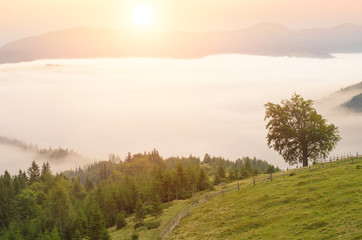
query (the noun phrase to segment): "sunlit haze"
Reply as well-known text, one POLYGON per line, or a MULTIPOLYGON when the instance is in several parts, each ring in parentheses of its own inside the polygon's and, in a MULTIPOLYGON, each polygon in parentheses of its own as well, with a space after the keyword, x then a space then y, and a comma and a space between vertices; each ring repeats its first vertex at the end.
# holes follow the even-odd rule
POLYGON ((0 27, 1 31, 0 40, 0 46, 10 41, 26 37, 30 35, 38 35, 46 32, 78 26, 126 29, 137 29, 132 16, 135 8, 141 4, 149 6, 153 13, 152 23, 147 28, 151 31, 208 31, 238 29, 247 27, 264 22, 272 22, 282 24, 288 27, 300 29, 305 28, 331 27, 345 23, 362 24, 362 1, 358 0, 274 0, 237 0, 219 1, 201 0, 195 1, 191 0, 173 1, 168 0, 140 1, 126 0, 122 1, 110 0, 79 0, 75 1, 69 0, 58 1, 40 0, 29 1, 25 0, 0 1, 0 27))
POLYGON ((361 236, 360 200, 362 143, 362 0, 44 0, 0 0, 0 239, 105 239, 109 240, 134 239, 356 239, 361 236))
POLYGON ((149 24, 151 22, 152 18, 152 11, 148 6, 144 5, 138 5, 133 11, 133 19, 137 25, 145 26, 149 24))

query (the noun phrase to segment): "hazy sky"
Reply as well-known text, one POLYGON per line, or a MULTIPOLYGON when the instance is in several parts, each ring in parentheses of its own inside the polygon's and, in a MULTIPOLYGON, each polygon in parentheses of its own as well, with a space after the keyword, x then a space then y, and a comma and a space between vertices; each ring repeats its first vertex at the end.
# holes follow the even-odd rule
MULTIPOLYGON (((118 59, 43 60, 26 63, 0 65, 0 132, 3 136, 20 139, 44 147, 69 147, 87 156, 105 159, 110 152, 118 154, 123 158, 128 152, 135 153, 158 149, 162 156, 187 156, 191 154, 202 157, 207 153, 232 159, 245 156, 258 157, 280 166, 286 166, 278 154, 267 147, 263 105, 268 101, 278 103, 281 99, 290 98, 294 91, 306 98, 319 100, 343 87, 362 81, 361 54, 354 55, 339 55, 332 59, 319 59, 233 55, 222 55, 190 60, 126 58, 118 59)), ((362 115, 331 112, 332 109, 345 101, 334 97, 332 101, 327 101, 320 110, 327 119, 339 126, 343 140, 339 143, 335 153, 362 152, 362 115)), ((8 160, 7 151, 0 151, 0 171, 7 166, 3 161, 8 160)), ((31 160, 30 156, 28 162, 22 166, 29 166, 31 160)), ((20 166, 14 161, 13 166, 20 166)))
POLYGON ((153 12, 153 20, 146 30, 155 31, 184 30, 204 31, 235 29, 246 27, 263 22, 275 22, 294 28, 329 27, 344 23, 362 24, 362 0, 230 0, 224 1, 216 0, 85 0, 6 0, 0 2, 0 45, 10 41, 32 35, 37 35, 47 32, 77 26, 137 29, 132 20, 132 10, 139 4, 148 4, 153 12))

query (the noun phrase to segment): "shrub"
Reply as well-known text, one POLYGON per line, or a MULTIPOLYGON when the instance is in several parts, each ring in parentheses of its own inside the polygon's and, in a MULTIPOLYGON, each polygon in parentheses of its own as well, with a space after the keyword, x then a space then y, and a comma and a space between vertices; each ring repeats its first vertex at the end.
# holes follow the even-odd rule
POLYGON ((148 230, 152 229, 157 228, 160 226, 160 222, 156 221, 152 221, 154 222, 146 222, 145 225, 148 229, 148 230))
POLYGON ((130 238, 132 240, 138 240, 139 239, 139 235, 138 234, 134 232, 134 234, 133 232, 130 238))
POLYGON ((136 229, 140 227, 144 226, 144 224, 140 222, 139 222, 135 224, 134 229, 136 229))
POLYGON ((123 212, 117 214, 116 224, 116 228, 119 229, 120 229, 126 226, 127 224, 126 219, 126 215, 124 211, 121 211, 123 212))
POLYGON ((250 177, 250 173, 247 169, 243 169, 241 172, 241 179, 246 179, 246 178, 250 177))

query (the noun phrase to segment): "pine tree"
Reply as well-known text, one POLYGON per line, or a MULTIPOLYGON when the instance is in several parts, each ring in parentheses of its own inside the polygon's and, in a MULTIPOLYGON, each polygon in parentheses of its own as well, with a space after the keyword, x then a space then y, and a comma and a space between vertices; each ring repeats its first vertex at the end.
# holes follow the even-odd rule
POLYGON ((40 170, 38 164, 34 161, 33 160, 31 166, 28 170, 29 177, 29 181, 31 184, 39 180, 40 176, 40 170))
POLYGON ((15 224, 11 223, 13 224, 10 224, 6 235, 6 239, 9 240, 22 240, 24 239, 17 229, 16 228, 15 224))
POLYGON ((125 160, 125 162, 130 163, 132 161, 132 157, 130 152, 129 151, 125 160))
POLYGON ((13 202, 12 200, 14 196, 15 190, 14 192, 13 181, 8 171, 5 171, 5 172, 4 176, 0 177, 0 229, 3 227, 8 227, 8 226, 11 221, 13 214, 13 202))
POLYGON ((103 228, 101 233, 100 240, 111 240, 111 237, 107 229, 105 228, 103 228))
POLYGON ((121 212, 117 214, 116 227, 118 229, 120 229, 126 226, 127 225, 126 218, 126 213, 123 211, 121 211, 121 212))
POLYGON ((30 220, 36 217, 37 217, 38 213, 40 209, 36 202, 35 192, 34 192, 28 188, 26 189, 25 189, 15 197, 15 202, 14 200, 17 218, 18 217, 21 221, 30 220))
POLYGON ((104 223, 102 215, 99 207, 96 201, 93 200, 90 205, 90 207, 88 215, 88 224, 87 229, 89 240, 100 240, 102 236, 102 232, 105 227, 104 228, 104 223))
POLYGON ((72 197, 76 198, 74 199, 83 200, 86 195, 85 189, 81 183, 80 184, 79 177, 76 177, 72 183, 71 190, 72 197))
POLYGON ((204 169, 202 168, 201 167, 200 172, 198 177, 197 188, 200 191, 208 189, 210 185, 208 177, 204 169))
POLYGON ((135 218, 137 222, 138 223, 142 223, 145 218, 145 211, 143 207, 143 204, 140 198, 139 197, 136 203, 135 210, 135 218))
POLYGON ((105 221, 106 227, 110 227, 115 225, 116 223, 117 211, 117 207, 116 202, 113 196, 113 191, 112 193, 111 189, 107 188, 105 191, 104 201, 104 205, 102 211, 105 217, 105 221))
POLYGON ((49 162, 44 163, 46 162, 44 162, 42 166, 41 175, 42 176, 47 175, 51 175, 52 173, 51 171, 49 162))
POLYGON ((73 218, 72 215, 73 215, 71 203, 67 189, 65 186, 67 180, 61 178, 50 191, 48 201, 48 207, 49 217, 54 223, 58 231, 62 234, 66 233, 69 229, 68 228, 73 218))
POLYGON ((86 188, 86 191, 89 192, 94 189, 94 187, 93 183, 89 178, 87 175, 86 180, 86 186, 85 184, 86 188))
POLYGON ((176 190, 176 199, 182 198, 186 197, 183 195, 185 195, 187 183, 186 177, 183 165, 181 161, 177 163, 176 170, 175 184, 176 190))
POLYGON ((216 172, 213 183, 215 184, 213 185, 216 185, 220 183, 221 183, 222 180, 218 172, 216 172))
POLYGON ((154 194, 152 198, 151 207, 151 215, 156 217, 158 221, 158 216, 162 213, 161 202, 160 198, 158 194, 154 194))
POLYGON ((223 164, 223 163, 220 159, 219 163, 218 170, 217 169, 218 174, 222 180, 223 179, 227 176, 226 175, 225 170, 223 164))

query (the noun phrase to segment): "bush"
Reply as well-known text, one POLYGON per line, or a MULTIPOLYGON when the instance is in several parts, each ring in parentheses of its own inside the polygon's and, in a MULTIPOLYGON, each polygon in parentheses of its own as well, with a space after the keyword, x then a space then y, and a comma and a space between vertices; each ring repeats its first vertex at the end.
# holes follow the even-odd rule
POLYGON ((358 165, 357 164, 356 169, 361 169, 361 167, 362 166, 358 165))
POLYGON ((139 222, 135 224, 134 229, 136 229, 140 227, 144 226, 144 224, 140 222, 139 222))
POLYGON ((289 175, 289 176, 293 176, 297 174, 295 172, 291 172, 289 175))
POLYGON ((129 238, 132 240, 138 240, 139 239, 139 235, 136 233, 132 233, 131 237, 129 238))
POLYGON ((160 226, 160 222, 156 221, 152 221, 154 222, 146 222, 145 225, 148 229, 148 230, 152 229, 157 228, 160 226))
POLYGON ((119 229, 120 229, 126 226, 127 224, 126 219, 126 215, 124 211, 121 211, 123 212, 117 214, 116 224, 116 228, 119 229))
POLYGON ((273 165, 270 165, 266 171, 265 173, 269 173, 268 174, 276 172, 275 171, 275 169, 273 165))
POLYGON ((250 173, 247 169, 243 169, 241 172, 241 179, 246 179, 246 178, 250 177, 250 173))

